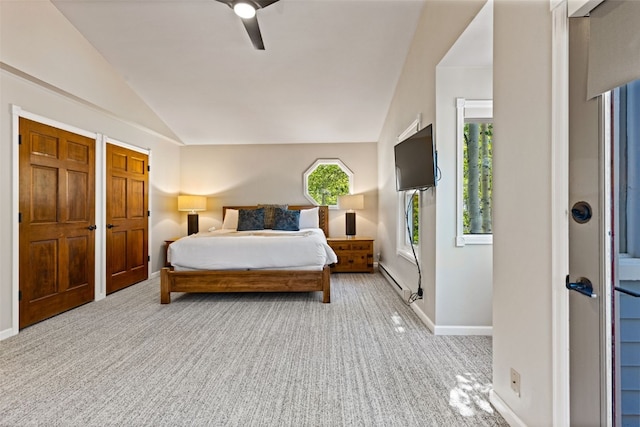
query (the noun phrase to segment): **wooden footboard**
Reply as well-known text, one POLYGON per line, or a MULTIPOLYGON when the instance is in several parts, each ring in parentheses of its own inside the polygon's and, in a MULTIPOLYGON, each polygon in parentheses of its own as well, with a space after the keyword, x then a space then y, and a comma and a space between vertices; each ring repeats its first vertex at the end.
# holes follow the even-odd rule
POLYGON ((294 270, 263 270, 215 271, 174 271, 167 268, 161 268, 161 287, 160 298, 163 305, 171 302, 171 292, 192 292, 215 293, 238 292, 302 292, 323 291, 323 303, 330 303, 330 268, 326 266, 320 271, 294 270))

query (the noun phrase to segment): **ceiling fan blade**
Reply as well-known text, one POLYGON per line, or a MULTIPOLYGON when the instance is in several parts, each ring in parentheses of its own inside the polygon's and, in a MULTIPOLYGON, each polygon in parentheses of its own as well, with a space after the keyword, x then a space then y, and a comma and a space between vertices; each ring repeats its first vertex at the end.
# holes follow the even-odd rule
POLYGON ((259 8, 264 8, 280 0, 254 0, 255 3, 261 7, 259 8))
MULTIPOLYGON (((253 18, 240 18, 256 50, 265 50, 264 45, 256 14, 253 18)), ((254 6, 256 10, 264 8, 280 0, 217 0, 218 2, 226 4, 232 9, 236 3, 242 1, 250 4, 254 6)))
POLYGON ((241 19, 253 44, 256 49, 261 50, 265 50, 264 45, 256 15, 252 18, 248 19, 241 19))
POLYGON ((256 10, 259 9, 264 8, 280 0, 215 0, 221 3, 228 5, 232 10, 235 4, 240 2, 247 3, 253 6, 256 10))

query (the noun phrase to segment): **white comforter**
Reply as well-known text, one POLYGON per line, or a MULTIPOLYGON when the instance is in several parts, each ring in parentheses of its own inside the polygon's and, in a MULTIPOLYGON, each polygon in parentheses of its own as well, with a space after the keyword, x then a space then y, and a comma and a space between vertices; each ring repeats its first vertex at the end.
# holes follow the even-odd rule
POLYGON ((267 230, 251 231, 220 230, 195 234, 178 240, 169 246, 168 257, 172 265, 178 270, 190 269, 209 270, 252 269, 285 269, 306 268, 319 269, 326 265, 337 262, 337 256, 328 244, 322 229, 305 229, 295 232, 267 230))

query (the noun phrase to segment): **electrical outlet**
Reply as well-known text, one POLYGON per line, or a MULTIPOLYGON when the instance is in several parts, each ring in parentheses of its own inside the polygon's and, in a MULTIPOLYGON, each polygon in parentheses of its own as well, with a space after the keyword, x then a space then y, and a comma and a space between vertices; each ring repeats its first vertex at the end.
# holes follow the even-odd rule
POLYGON ((520 375, 517 371, 512 368, 511 367, 510 374, 510 378, 511 388, 515 393, 519 398, 520 396, 520 375))

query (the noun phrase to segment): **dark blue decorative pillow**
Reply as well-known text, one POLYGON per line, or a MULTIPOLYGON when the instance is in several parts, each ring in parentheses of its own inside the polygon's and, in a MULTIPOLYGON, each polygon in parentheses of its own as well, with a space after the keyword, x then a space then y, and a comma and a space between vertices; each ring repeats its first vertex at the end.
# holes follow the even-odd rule
POLYGON ((264 208, 260 208, 258 209, 240 209, 238 216, 238 224, 237 229, 238 231, 255 230, 264 230, 264 208))
POLYGON ((265 221, 264 222, 264 229, 272 229, 273 227, 275 211, 277 208, 288 209, 288 204, 281 205, 273 204, 258 204, 257 207, 260 208, 264 208, 265 211, 264 216, 265 221))
POLYGON ((274 223, 273 228, 274 230, 293 231, 299 231, 300 210, 289 210, 278 208, 276 208, 274 215, 274 223))

